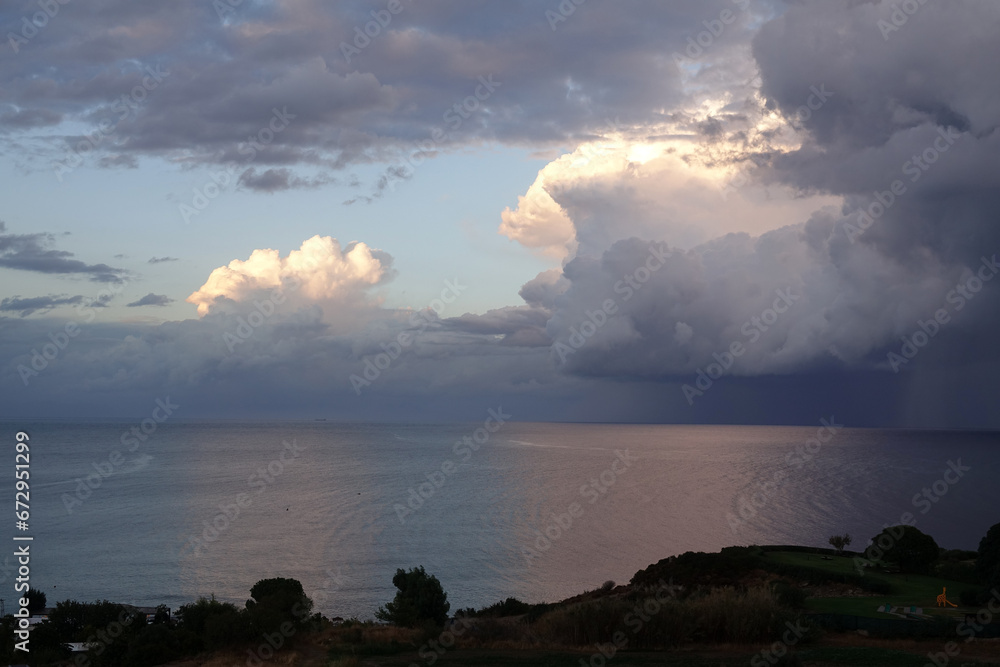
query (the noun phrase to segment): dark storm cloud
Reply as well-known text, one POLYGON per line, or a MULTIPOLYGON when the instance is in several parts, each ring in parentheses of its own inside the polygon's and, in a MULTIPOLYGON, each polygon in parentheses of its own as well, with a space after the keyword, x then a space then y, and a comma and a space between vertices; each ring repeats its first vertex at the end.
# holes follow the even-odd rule
MULTIPOLYGON (((611 118, 634 125, 650 122, 683 97, 676 64, 667 56, 724 9, 734 9, 732 0, 607 3, 587 3, 559 23, 551 23, 545 12, 559 7, 531 2, 403 2, 403 10, 354 54, 348 48, 372 19, 372 4, 359 1, 330 4, 312 0, 246 4, 218 13, 212 3, 182 0, 165 5, 110 0, 67 6, 7 62, 1 82, 8 104, 20 109, 11 122, 26 127, 66 120, 113 121, 115 132, 98 146, 102 166, 134 166, 134 155, 160 155, 190 166, 246 160, 249 140, 263 132, 274 109, 286 110, 295 118, 253 157, 260 166, 281 168, 246 177, 248 188, 268 192, 325 181, 296 181, 287 170, 304 165, 333 171, 357 164, 395 161, 438 127, 448 132, 443 148, 490 140, 512 143, 570 143, 605 131, 611 118), (480 76, 499 84, 485 98, 480 76), (156 85, 140 90, 153 74, 156 85)), ((738 10, 739 21, 712 45, 719 53, 738 41, 749 23, 738 10)), ((8 3, 0 12, 1 24, 16 25, 31 3, 8 3)), ((66 137, 69 146, 81 137, 66 137)))
MULTIPOLYGON (((834 94, 822 107, 803 121, 811 136, 802 149, 774 160, 775 177, 803 188, 816 188, 848 196, 851 207, 866 205, 876 191, 884 191, 898 178, 907 188, 899 209, 891 208, 877 226, 891 236, 898 225, 908 225, 911 243, 922 238, 940 250, 973 231, 953 229, 973 212, 995 206, 999 175, 996 156, 1000 147, 1000 106, 997 102, 994 63, 1000 56, 1000 44, 992 37, 1000 27, 1000 6, 985 0, 974 0, 946 5, 924 4, 896 30, 885 32, 878 24, 893 19, 893 3, 805 2, 792 7, 783 16, 764 26, 754 41, 754 54, 761 67, 763 91, 788 113, 795 114, 813 86, 824 86, 834 94), (940 216, 959 205, 966 213, 940 216), (919 212, 925 205, 939 210, 919 212)), ((996 237, 985 230, 997 228, 983 219, 976 243, 991 243, 996 237)), ((894 238, 892 245, 906 244, 904 238, 894 238)))
POLYGON ((17 109, 0 113, 0 129, 29 129, 29 128, 50 126, 59 124, 63 118, 62 114, 46 109, 17 109))
MULTIPOLYGON (((825 85, 835 96, 803 122, 811 134, 801 150, 774 159, 772 177, 801 188, 845 195, 845 223, 830 241, 838 261, 890 261, 941 275, 962 266, 975 270, 980 261, 1000 250, 1000 232, 995 213, 1000 203, 1000 120, 995 63, 1000 56, 1000 45, 994 37, 1000 29, 1000 5, 984 0, 946 4, 920 3, 912 14, 902 13, 897 3, 803 2, 762 28, 754 41, 754 54, 761 67, 763 92, 792 114, 810 87, 825 85), (861 213, 869 212, 873 222, 863 231, 861 213), (928 265, 929 257, 941 264, 938 269, 928 265), (864 250, 842 242, 846 237, 864 250)), ((986 330, 997 326, 997 290, 991 290, 968 316, 986 330)), ((980 351, 984 359, 997 360, 996 346, 984 345, 980 351)))
POLYGON ((158 295, 153 293, 149 293, 137 301, 126 304, 129 307, 154 306, 165 306, 175 301, 165 295, 158 295))
POLYGON ((85 298, 81 295, 72 296, 56 295, 23 298, 18 296, 3 299, 0 303, 0 311, 17 312, 22 318, 39 311, 44 312, 61 305, 74 305, 82 303, 85 298))
MULTIPOLYGON (((1000 27, 1000 7, 987 1, 923 6, 894 30, 881 30, 879 21, 892 21, 894 2, 794 2, 784 14, 763 26, 753 43, 765 94, 783 114, 808 131, 802 147, 788 152, 750 155, 759 166, 755 178, 790 185, 804 193, 843 195, 844 208, 816 211, 808 221, 754 237, 735 233, 670 256, 655 272, 643 269, 655 243, 637 239, 616 241, 630 225, 628 210, 601 193, 552 190, 554 198, 578 220, 601 218, 599 227, 577 225, 577 237, 588 251, 567 264, 563 273, 571 286, 557 297, 547 332, 554 341, 552 358, 564 371, 579 376, 691 383, 712 364, 726 367, 723 380, 747 387, 778 387, 786 397, 796 384, 807 394, 818 377, 843 390, 857 391, 857 379, 886 373, 886 411, 921 422, 920 409, 932 410, 940 394, 961 395, 965 403, 941 409, 960 421, 971 417, 985 375, 975 368, 995 368, 1000 361, 994 333, 1000 325, 1000 280, 995 280, 1000 237, 995 215, 1000 203, 1000 106, 997 102, 994 63, 1000 51, 994 36, 1000 27), (820 108, 804 107, 812 94, 820 108)), ((703 397, 710 405, 720 394, 703 397)))
POLYGON ((545 327, 550 315, 547 310, 526 306, 491 310, 481 315, 467 314, 446 320, 444 324, 447 329, 500 339, 503 344, 525 347, 539 347, 551 345, 551 341, 545 332, 545 327))
POLYGON ((127 273, 122 269, 115 268, 104 264, 87 264, 79 260, 71 259, 74 255, 70 252, 50 249, 55 242, 55 235, 48 233, 14 234, 3 233, 7 230, 5 223, 0 220, 0 267, 18 270, 60 275, 84 274, 94 282, 121 283, 127 273))

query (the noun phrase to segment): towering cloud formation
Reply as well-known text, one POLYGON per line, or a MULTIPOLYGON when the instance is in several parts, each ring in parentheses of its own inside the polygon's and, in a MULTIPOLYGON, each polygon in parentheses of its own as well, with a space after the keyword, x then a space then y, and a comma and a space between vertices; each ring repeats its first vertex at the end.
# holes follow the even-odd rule
POLYGON ((910 369, 889 354, 913 350, 913 331, 935 330, 935 353, 922 353, 920 369, 934 369, 936 360, 996 362, 997 352, 987 333, 994 330, 1000 291, 984 289, 974 305, 969 290, 995 275, 993 256, 1000 250, 1000 229, 996 225, 1000 112, 994 89, 982 84, 994 78, 988 54, 1000 51, 991 36, 1000 25, 997 4, 977 1, 945 6, 913 3, 920 13, 899 15, 898 2, 806 1, 794 5, 762 27, 752 46, 759 67, 759 103, 739 85, 694 109, 674 111, 670 121, 583 145, 544 168, 515 211, 505 211, 501 232, 525 245, 563 254, 568 288, 551 302, 552 314, 546 330, 555 343, 552 358, 565 372, 588 377, 686 379, 727 355, 733 342, 744 348, 726 372, 740 376, 910 369), (646 272, 650 244, 682 247, 653 272, 646 272), (787 311, 761 318, 785 288, 787 311), (926 324, 938 312, 949 319, 944 327, 926 324), (606 318, 598 312, 608 298, 615 313, 606 318), (948 350, 949 342, 962 339, 965 348, 948 350))
POLYGON ((224 309, 227 303, 241 303, 273 293, 299 300, 318 302, 335 301, 346 302, 359 300, 367 289, 390 280, 395 274, 392 265, 392 257, 361 242, 352 242, 342 248, 336 239, 317 235, 303 242, 301 247, 282 258, 276 249, 256 249, 246 261, 234 260, 227 266, 217 268, 209 276, 205 284, 187 298, 188 302, 197 305, 199 314, 204 316, 216 309, 224 309))

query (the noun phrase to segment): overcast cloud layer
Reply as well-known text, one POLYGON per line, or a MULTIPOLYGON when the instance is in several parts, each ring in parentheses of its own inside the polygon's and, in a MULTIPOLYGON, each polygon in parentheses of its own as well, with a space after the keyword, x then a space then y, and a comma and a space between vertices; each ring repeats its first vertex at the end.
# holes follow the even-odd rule
MULTIPOLYGON (((500 401, 519 419, 812 423, 832 414, 849 425, 1000 427, 995 411, 1000 273, 1000 150, 999 5, 989 0, 921 4, 851 0, 639 2, 586 2, 569 13, 555 2, 402 2, 366 44, 358 35, 387 3, 246 2, 220 14, 207 2, 144 5, 110 0, 67 5, 31 38, 6 47, 0 78, 0 151, 29 171, 79 159, 81 169, 215 170, 227 165, 252 197, 357 180, 356 170, 375 164, 383 177, 357 183, 354 207, 389 196, 394 180, 420 180, 419 165, 449 155, 511 145, 552 157, 513 206, 495 212, 498 233, 558 267, 525 279, 507 308, 462 314, 460 278, 442 285, 440 299, 408 308, 386 308, 384 295, 406 287, 393 262, 416 248, 384 247, 320 232, 293 248, 261 247, 190 281, 190 292, 174 293, 112 265, 74 260, 72 237, 0 226, 0 269, 63 276, 68 288, 59 294, 6 294, 0 304, 0 392, 7 416, 137 414, 167 393, 197 416, 326 416, 374 419, 471 419, 500 401), (109 321, 98 311, 131 282, 147 295, 126 305, 149 315, 175 300, 193 305, 187 321, 109 321), (115 129, 77 159, 81 130, 111 118, 115 129)), ((35 2, 17 2, 0 10, 0 24, 11 28, 38 10, 35 2)), ((147 263, 182 270, 177 257, 152 257, 147 263)))

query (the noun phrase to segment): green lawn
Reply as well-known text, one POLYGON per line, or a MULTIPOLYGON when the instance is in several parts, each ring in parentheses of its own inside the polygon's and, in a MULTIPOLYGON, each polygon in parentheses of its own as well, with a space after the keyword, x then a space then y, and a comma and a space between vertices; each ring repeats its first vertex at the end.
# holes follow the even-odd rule
MULTIPOLYGON (((621 652, 605 663, 610 667, 747 667, 759 653, 750 649, 707 647, 657 652, 621 652)), ((591 655, 586 653, 528 650, 453 650, 437 657, 434 664, 440 667, 578 667, 582 661, 587 664, 591 655)), ((806 666, 813 667, 842 667, 862 665, 877 665, 881 667, 923 667, 927 662, 926 649, 917 649, 924 652, 910 652, 874 647, 834 647, 812 646, 797 651, 806 666)), ((381 667, 406 667, 415 663, 422 666, 429 664, 414 653, 392 657, 381 657, 370 659, 362 664, 381 667)), ((980 665, 984 666, 997 664, 967 660, 957 664, 980 665)))
MULTIPOLYGON (((806 608, 821 612, 849 614, 866 617, 890 619, 897 617, 875 611, 879 605, 888 603, 897 606, 915 606, 924 608, 924 613, 932 616, 962 619, 965 610, 958 602, 960 592, 971 585, 932 576, 908 574, 888 574, 876 571, 864 570, 866 579, 886 582, 892 589, 891 594, 857 598, 811 598, 806 601, 806 608), (936 607, 936 598, 946 586, 948 590, 948 600, 960 606, 944 609, 936 607)), ((831 560, 824 560, 821 555, 796 552, 767 552, 763 557, 776 562, 832 573, 858 574, 854 559, 847 557, 836 557, 831 560)), ((977 610, 969 608, 970 613, 977 610)))

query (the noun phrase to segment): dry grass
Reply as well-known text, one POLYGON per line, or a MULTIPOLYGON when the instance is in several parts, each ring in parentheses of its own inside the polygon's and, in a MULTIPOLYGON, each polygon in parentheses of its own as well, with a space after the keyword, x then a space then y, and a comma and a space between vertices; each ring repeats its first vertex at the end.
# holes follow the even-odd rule
POLYGON ((770 639, 779 631, 788 617, 768 585, 758 585, 743 591, 727 588, 714 589, 702 596, 696 596, 684 601, 671 600, 661 603, 650 597, 610 596, 566 606, 543 615, 533 627, 534 634, 541 641, 563 646, 586 646, 609 641, 616 631, 624 632, 632 648, 651 648, 676 647, 694 640, 745 645, 770 639))

